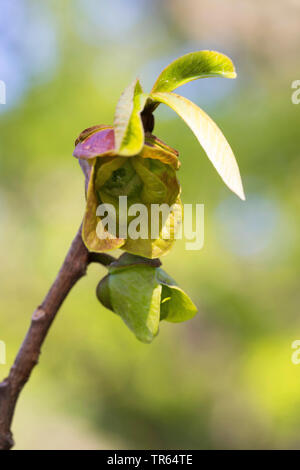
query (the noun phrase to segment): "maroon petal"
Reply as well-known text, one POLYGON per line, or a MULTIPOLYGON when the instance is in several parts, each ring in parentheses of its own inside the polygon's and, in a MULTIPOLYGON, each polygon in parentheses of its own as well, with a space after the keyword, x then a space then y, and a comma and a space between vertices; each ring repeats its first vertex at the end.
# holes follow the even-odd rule
POLYGON ((79 159, 78 161, 81 168, 84 174, 85 178, 85 189, 86 193, 87 193, 89 181, 91 173, 92 167, 88 161, 87 160, 79 159))
POLYGON ((110 128, 108 128, 92 134, 92 135, 82 142, 78 143, 75 148, 73 155, 77 158, 89 159, 108 153, 113 152, 115 147, 114 130, 110 128))

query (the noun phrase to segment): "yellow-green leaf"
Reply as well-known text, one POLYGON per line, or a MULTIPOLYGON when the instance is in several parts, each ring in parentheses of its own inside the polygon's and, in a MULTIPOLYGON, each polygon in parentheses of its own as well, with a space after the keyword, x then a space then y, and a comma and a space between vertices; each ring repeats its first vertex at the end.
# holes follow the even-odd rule
POLYGON ((175 282, 167 273, 160 268, 156 269, 156 275, 158 280, 162 285, 162 295, 160 319, 175 323, 186 321, 194 317, 197 312, 197 308, 189 297, 175 282))
POLYGON ((238 166, 231 148, 221 131, 213 120, 202 110, 192 102, 185 98, 174 93, 169 93, 154 93, 150 95, 152 100, 169 106, 183 119, 193 132, 206 153, 208 157, 221 177, 226 185, 243 200, 245 200, 245 196, 238 166))
POLYGON ((118 154, 122 156, 130 156, 138 154, 141 150, 144 144, 144 130, 140 114, 144 107, 148 95, 144 94, 140 84, 138 80, 135 80, 132 84, 127 87, 121 96, 117 105, 114 120, 115 142, 115 149, 118 154))
POLYGON ((215 51, 204 50, 190 53, 178 58, 166 67, 161 73, 153 86, 152 93, 161 92, 169 92, 190 81, 202 78, 219 76, 229 78, 235 78, 236 74, 234 66, 230 58, 223 54, 215 51))

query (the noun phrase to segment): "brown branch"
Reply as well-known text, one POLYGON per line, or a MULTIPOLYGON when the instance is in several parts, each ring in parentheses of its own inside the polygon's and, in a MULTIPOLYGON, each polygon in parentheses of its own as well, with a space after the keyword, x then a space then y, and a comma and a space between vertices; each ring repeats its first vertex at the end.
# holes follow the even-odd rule
POLYGON ((116 259, 106 253, 89 253, 82 240, 81 227, 73 241, 68 253, 58 274, 43 302, 34 312, 29 329, 8 376, 0 385, 0 450, 8 450, 12 448, 14 444, 11 427, 17 401, 22 390, 29 378, 33 369, 38 362, 41 348, 51 325, 60 307, 70 291, 77 281, 85 275, 88 264, 92 262, 97 262, 106 266, 116 259))

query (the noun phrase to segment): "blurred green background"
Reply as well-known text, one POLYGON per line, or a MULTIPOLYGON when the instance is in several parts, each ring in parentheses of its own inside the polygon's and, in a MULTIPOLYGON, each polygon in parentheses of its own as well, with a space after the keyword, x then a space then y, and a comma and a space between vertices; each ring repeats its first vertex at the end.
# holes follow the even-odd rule
POLYGON ((139 343, 121 321, 97 302, 94 289, 106 270, 95 264, 69 295, 48 336, 40 361, 19 402, 13 428, 18 449, 101 449, 106 448, 181 449, 300 448, 300 367, 291 362, 291 342, 300 338, 299 291, 300 262, 299 209, 299 181, 300 159, 299 141, 300 107, 291 103, 291 82, 299 78, 299 1, 292 0, 265 1, 173 0, 109 0, 38 1, 0 0, 0 79, 7 83, 7 104, 0 106, 0 339, 7 344, 7 366, 0 365, 1 378, 5 377, 28 327, 31 314, 43 298, 55 276, 82 218, 85 203, 83 177, 77 162, 72 156, 74 140, 83 129, 95 124, 112 123, 115 105, 123 89, 138 75, 148 91, 161 69, 177 56, 193 50, 214 49, 226 53, 234 60, 238 73, 238 80, 206 79, 181 87, 180 93, 196 102, 214 118, 230 142, 238 160, 248 201, 240 202, 222 183, 189 129, 163 105, 156 112, 155 134, 180 151, 182 165, 179 175, 184 203, 205 203, 205 247, 199 252, 185 251, 185 241, 178 241, 170 255, 163 259, 165 268, 194 300, 199 308, 199 315, 185 324, 162 324, 160 334, 150 346, 139 343))

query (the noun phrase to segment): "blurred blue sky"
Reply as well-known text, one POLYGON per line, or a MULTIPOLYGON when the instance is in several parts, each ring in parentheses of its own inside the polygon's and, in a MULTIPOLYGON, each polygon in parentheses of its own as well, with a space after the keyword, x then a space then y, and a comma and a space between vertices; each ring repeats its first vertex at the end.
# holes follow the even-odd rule
POLYGON ((2 0, 1 5, 0 28, 0 79, 6 83, 6 87, 7 97, 5 106, 0 107, 0 111, 4 112, 8 110, 19 102, 30 86, 38 81, 50 79, 59 61, 55 23, 50 11, 45 4, 36 4, 26 3, 21 0, 2 0))
MULTIPOLYGON (((158 7, 158 1, 132 0, 124 2, 120 0, 112 0, 107 9, 106 2, 93 0, 75 0, 74 5, 74 32, 91 47, 99 48, 98 66, 94 71, 91 63, 91 73, 97 73, 101 67, 104 54, 122 68, 132 68, 131 78, 140 77, 146 91, 150 89, 161 69, 178 56, 194 50, 214 46, 210 41, 201 41, 190 42, 186 40, 178 41, 177 37, 172 35, 172 25, 170 21, 170 31, 166 25, 166 19, 162 15, 162 9, 158 7)), ((2 0, 1 5, 0 30, 0 79, 6 83, 7 93, 7 105, 0 107, 0 112, 4 112, 17 105, 27 91, 35 84, 53 77, 63 59, 60 55, 63 48, 59 47, 59 41, 63 41, 64 37, 59 37, 56 23, 58 16, 53 15, 49 3, 29 2, 25 3, 21 0, 2 0)), ((182 94, 194 101, 209 107, 214 105, 238 88, 237 82, 226 80, 213 79, 201 81, 196 88, 193 83, 185 85, 182 89, 182 94)), ((162 118, 172 116, 166 108, 161 112, 162 118)))

